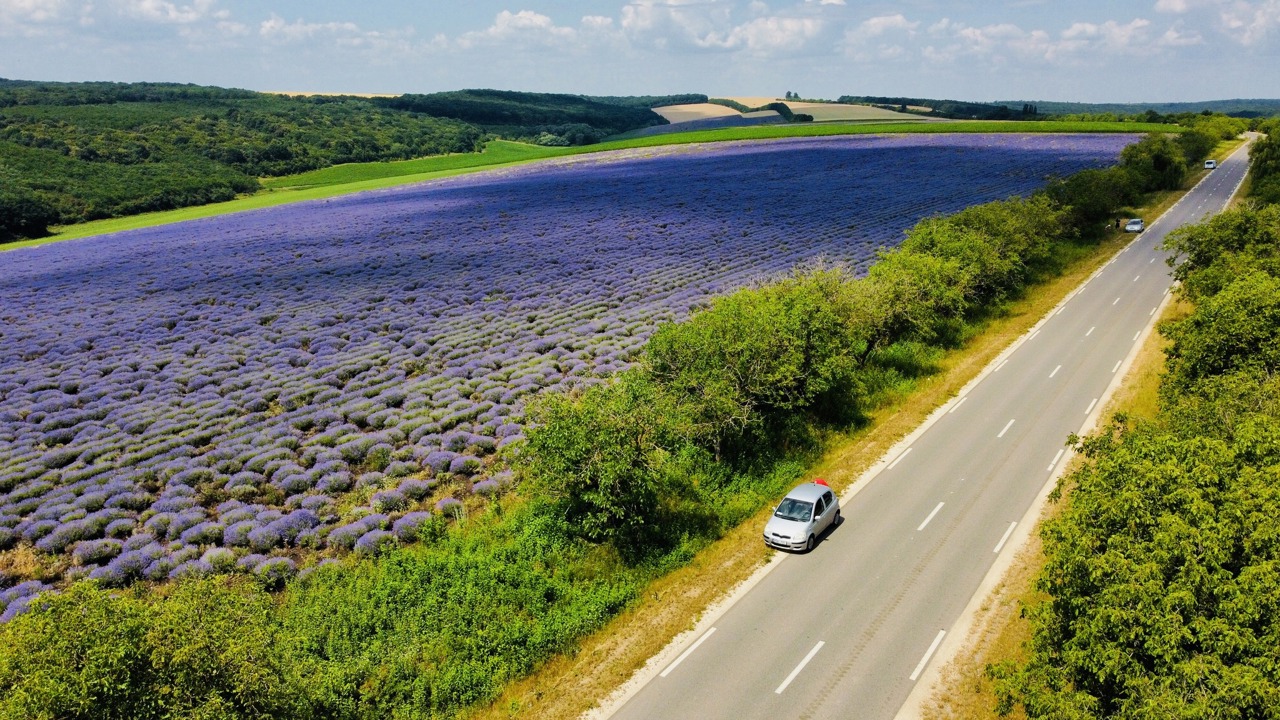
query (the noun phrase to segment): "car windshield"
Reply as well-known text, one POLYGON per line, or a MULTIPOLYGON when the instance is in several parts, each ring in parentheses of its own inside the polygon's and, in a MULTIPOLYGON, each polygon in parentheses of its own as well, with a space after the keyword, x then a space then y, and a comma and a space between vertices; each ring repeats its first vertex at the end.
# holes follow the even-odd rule
POLYGON ((813 505, 814 504, 791 498, 785 498, 775 512, 775 516, 788 520, 795 521, 806 521, 811 520, 813 505))

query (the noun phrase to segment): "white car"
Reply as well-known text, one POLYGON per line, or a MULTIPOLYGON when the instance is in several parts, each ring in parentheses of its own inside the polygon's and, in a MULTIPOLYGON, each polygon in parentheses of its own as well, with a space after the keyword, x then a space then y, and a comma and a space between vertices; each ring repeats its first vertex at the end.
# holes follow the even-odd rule
POLYGON ((1204 161, 1204 168, 1212 170, 1216 168, 1217 166, 1216 160, 1211 159, 1204 161))
POLYGON ((1145 224, 1143 220, 1138 218, 1134 218, 1127 221, 1124 227, 1124 232, 1142 233, 1145 229, 1145 224))
POLYGON ((766 545, 779 549, 808 552, 813 549, 818 537, 841 521, 839 503, 830 487, 823 482, 810 482, 798 486, 790 491, 777 507, 764 529, 763 538, 766 545))

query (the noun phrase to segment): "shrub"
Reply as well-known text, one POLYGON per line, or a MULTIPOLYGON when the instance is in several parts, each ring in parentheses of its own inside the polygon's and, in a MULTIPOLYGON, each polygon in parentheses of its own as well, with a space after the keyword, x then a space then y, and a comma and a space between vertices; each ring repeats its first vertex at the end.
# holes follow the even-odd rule
POLYGON ((295 563, 287 558, 272 558, 262 561, 253 571, 254 576, 264 589, 271 591, 279 590, 290 580, 297 575, 297 569, 295 563))
POLYGON ((371 499, 371 507, 376 511, 382 513, 392 512, 401 510, 408 506, 408 500, 405 495, 395 490, 386 490, 374 494, 371 499))
POLYGON ((270 525, 251 529, 247 535, 248 544, 250 548, 257 552, 267 552, 283 545, 283 537, 280 531, 270 525))
POLYGON ((235 553, 228 548, 215 547, 208 550, 201 556, 201 561, 207 563, 216 573, 229 573, 235 570, 236 562, 235 553))
POLYGON ((364 555, 375 555, 385 549, 396 545, 396 536, 390 532, 384 530, 376 529, 367 532, 358 539, 354 545, 356 553, 364 555))
POLYGON ((198 545, 218 543, 224 539, 225 527, 222 523, 205 521, 195 525, 182 532, 180 537, 183 543, 198 545))
POLYGON ((440 500, 434 505, 437 512, 444 516, 457 518, 461 516, 464 510, 462 502, 454 498, 445 498, 440 500))
POLYGON ((455 457, 451 460, 448 469, 450 473, 465 475, 471 475, 480 469, 481 465, 481 460, 477 457, 465 455, 455 457))
POLYGON ((421 501, 431 493, 431 484, 418 479, 408 479, 401 482, 398 488, 398 491, 413 501, 421 501))
POLYGON ((396 538, 403 542, 412 542, 418 539, 421 528, 433 518, 432 513, 424 511, 416 511, 408 513, 393 523, 392 532, 396 538))
POLYGON ((229 547, 248 547, 250 544, 249 534, 262 526, 254 520, 243 520, 245 521, 236 522, 226 527, 223 536, 223 544, 229 547))
POLYGON ((79 542, 74 549, 72 555, 76 564, 81 565, 100 564, 117 556, 122 552, 123 545, 119 540, 111 539, 79 542))

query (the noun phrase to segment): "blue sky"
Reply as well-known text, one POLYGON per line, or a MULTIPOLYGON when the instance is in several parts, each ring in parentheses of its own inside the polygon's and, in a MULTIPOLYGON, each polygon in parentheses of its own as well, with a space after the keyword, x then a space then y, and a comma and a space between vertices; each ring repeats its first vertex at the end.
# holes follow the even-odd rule
POLYGON ((971 100, 1176 101, 1280 96, 1280 0, 1006 1, 719 0, 427 0, 416 2, 309 0, 0 0, 0 77, 42 80, 158 80, 284 91, 389 93, 422 92, 475 87, 618 95, 699 92, 715 95, 779 95, 789 90, 810 97, 900 95, 971 100))

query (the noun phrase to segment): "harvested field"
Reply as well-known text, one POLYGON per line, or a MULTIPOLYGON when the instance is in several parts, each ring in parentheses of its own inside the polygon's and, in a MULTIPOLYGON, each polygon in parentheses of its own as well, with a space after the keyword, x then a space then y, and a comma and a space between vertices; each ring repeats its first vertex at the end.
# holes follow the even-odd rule
POLYGON ((708 103, 676 105, 653 108, 655 112, 674 124, 707 119, 740 115, 733 109, 725 106, 708 103))

